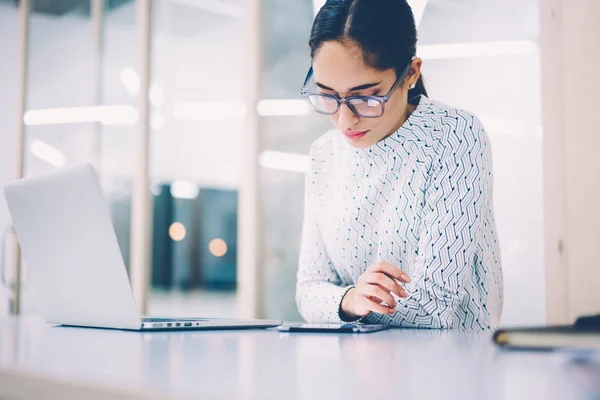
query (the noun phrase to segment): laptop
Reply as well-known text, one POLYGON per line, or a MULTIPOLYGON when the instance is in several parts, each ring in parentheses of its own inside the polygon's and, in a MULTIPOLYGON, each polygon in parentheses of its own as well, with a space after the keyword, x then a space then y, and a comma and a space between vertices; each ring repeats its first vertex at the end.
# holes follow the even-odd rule
POLYGON ((50 324, 85 327, 108 328, 139 331, 270 328, 281 325, 282 321, 213 319, 205 318, 141 318, 136 305, 111 218, 108 204, 104 197, 98 176, 93 166, 87 165, 61 169, 42 175, 21 179, 5 185, 4 192, 13 223, 32 282, 38 292, 42 317, 50 324))

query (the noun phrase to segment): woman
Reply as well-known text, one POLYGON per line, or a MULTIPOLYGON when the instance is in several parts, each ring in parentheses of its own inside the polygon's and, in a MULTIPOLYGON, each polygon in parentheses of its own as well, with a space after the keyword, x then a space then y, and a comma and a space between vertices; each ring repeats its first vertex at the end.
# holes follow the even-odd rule
POLYGON ((304 223, 296 297, 300 313, 309 322, 329 323, 359 321, 409 327, 486 329, 499 323, 502 306, 502 271, 492 203, 492 165, 489 142, 483 126, 473 114, 429 99, 420 73, 422 60, 416 57, 416 27, 411 9, 405 0, 328 0, 315 18, 309 43, 312 61, 302 92, 315 111, 328 116, 335 127, 315 141, 311 148, 311 167, 307 176, 304 223))

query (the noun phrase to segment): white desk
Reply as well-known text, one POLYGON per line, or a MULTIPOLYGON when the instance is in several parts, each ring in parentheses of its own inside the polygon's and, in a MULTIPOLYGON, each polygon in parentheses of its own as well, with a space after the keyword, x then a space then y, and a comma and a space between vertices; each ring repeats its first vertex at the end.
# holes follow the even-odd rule
MULTIPOLYGON (((51 382, 67 382, 121 390, 125 392, 171 398, 319 399, 462 399, 574 399, 599 394, 600 368, 578 366, 571 363, 565 354, 508 352, 497 349, 491 342, 491 333, 470 333, 455 331, 394 330, 362 335, 304 334, 282 334, 272 330, 153 333, 143 333, 47 326, 38 318, 0 318, 0 379, 0 399, 15 392, 6 393, 7 381, 16 386, 25 382, 35 386, 32 376, 47 378, 51 382), (15 378, 14 373, 25 376, 24 380, 15 378)), ((43 391, 48 395, 53 387, 43 391)))

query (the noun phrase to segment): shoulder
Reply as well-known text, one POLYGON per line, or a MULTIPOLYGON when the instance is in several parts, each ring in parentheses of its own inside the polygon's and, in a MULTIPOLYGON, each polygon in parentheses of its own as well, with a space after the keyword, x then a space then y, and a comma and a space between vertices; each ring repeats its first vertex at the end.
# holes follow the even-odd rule
POLYGON ((470 139, 470 137, 480 137, 484 135, 485 131, 483 124, 475 114, 466 110, 448 105, 436 100, 424 98, 426 105, 421 114, 423 123, 428 126, 435 128, 431 130, 432 139, 436 140, 453 141, 453 139, 460 138, 470 139))
POLYGON ((335 150, 337 145, 336 138, 337 130, 329 130, 313 141, 310 147, 307 163, 307 168, 305 176, 306 180, 306 193, 309 197, 313 193, 318 193, 327 180, 327 178, 330 167, 334 162, 335 150))
POLYGON ((320 136, 312 142, 309 153, 311 157, 315 157, 320 159, 329 154, 334 153, 335 141, 334 139, 337 132, 335 129, 330 129, 332 130, 327 131, 320 136))
POLYGON ((309 160, 310 170, 318 170, 322 169, 333 162, 334 157, 337 152, 338 143, 337 136, 339 136, 339 131, 332 129, 319 136, 311 145, 309 153, 309 160))
POLYGON ((425 98, 421 100, 426 102, 426 106, 421 113, 422 122, 425 127, 434 150, 438 158, 443 158, 450 153, 456 158, 457 153, 462 154, 469 155, 473 153, 482 153, 488 145, 487 135, 483 124, 479 118, 472 112, 445 104, 436 100, 425 98))
POLYGON ((319 192, 324 191, 334 180, 346 178, 340 178, 341 171, 346 169, 354 153, 349 152, 349 145, 346 143, 342 133, 336 129, 332 129, 327 131, 315 140, 311 145, 307 161, 306 178, 307 184, 319 192))

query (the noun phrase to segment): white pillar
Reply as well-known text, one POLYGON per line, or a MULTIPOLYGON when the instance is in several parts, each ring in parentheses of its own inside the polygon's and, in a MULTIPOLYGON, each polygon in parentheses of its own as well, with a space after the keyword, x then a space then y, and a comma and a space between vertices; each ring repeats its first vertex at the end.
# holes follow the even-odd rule
MULTIPOLYGON (((26 128, 24 122, 24 117, 27 105, 28 56, 29 42, 29 30, 30 0, 21 0, 19 4, 19 61, 18 70, 19 76, 18 87, 19 97, 17 109, 17 126, 15 132, 15 162, 14 179, 19 179, 23 177, 25 172, 24 168, 25 152, 25 138, 26 128)), ((20 247, 17 240, 11 240, 12 254, 11 262, 12 276, 14 280, 14 285, 12 286, 10 302, 10 313, 17 315, 21 313, 21 256, 20 247)))
POLYGON ((545 245, 547 318, 549 323, 561 323, 572 322, 578 315, 600 313, 600 217, 600 112, 600 19, 600 2, 596 0, 541 0, 540 5, 542 57, 542 103, 544 138, 543 151, 545 215, 545 245))
POLYGON ((149 94, 151 71, 150 65, 151 39, 151 6, 152 0, 137 0, 137 21, 139 40, 139 62, 140 88, 138 100, 138 114, 137 135, 135 143, 134 156, 135 160, 131 206, 131 241, 130 276, 133 292, 141 314, 147 314, 148 294, 151 263, 152 219, 149 174, 149 161, 150 139, 149 119, 150 115, 149 94))
POLYGON ((246 55, 243 67, 245 73, 244 80, 245 84, 244 97, 246 112, 242 137, 241 172, 241 179, 238 203, 238 240, 237 283, 238 313, 241 318, 259 318, 264 317, 264 298, 265 284, 264 279, 265 257, 264 220, 262 213, 260 182, 260 171, 258 163, 258 157, 262 147, 260 121, 256 108, 260 95, 260 87, 263 57, 262 48, 262 26, 261 22, 262 6, 262 0, 245 0, 245 41, 246 55))

